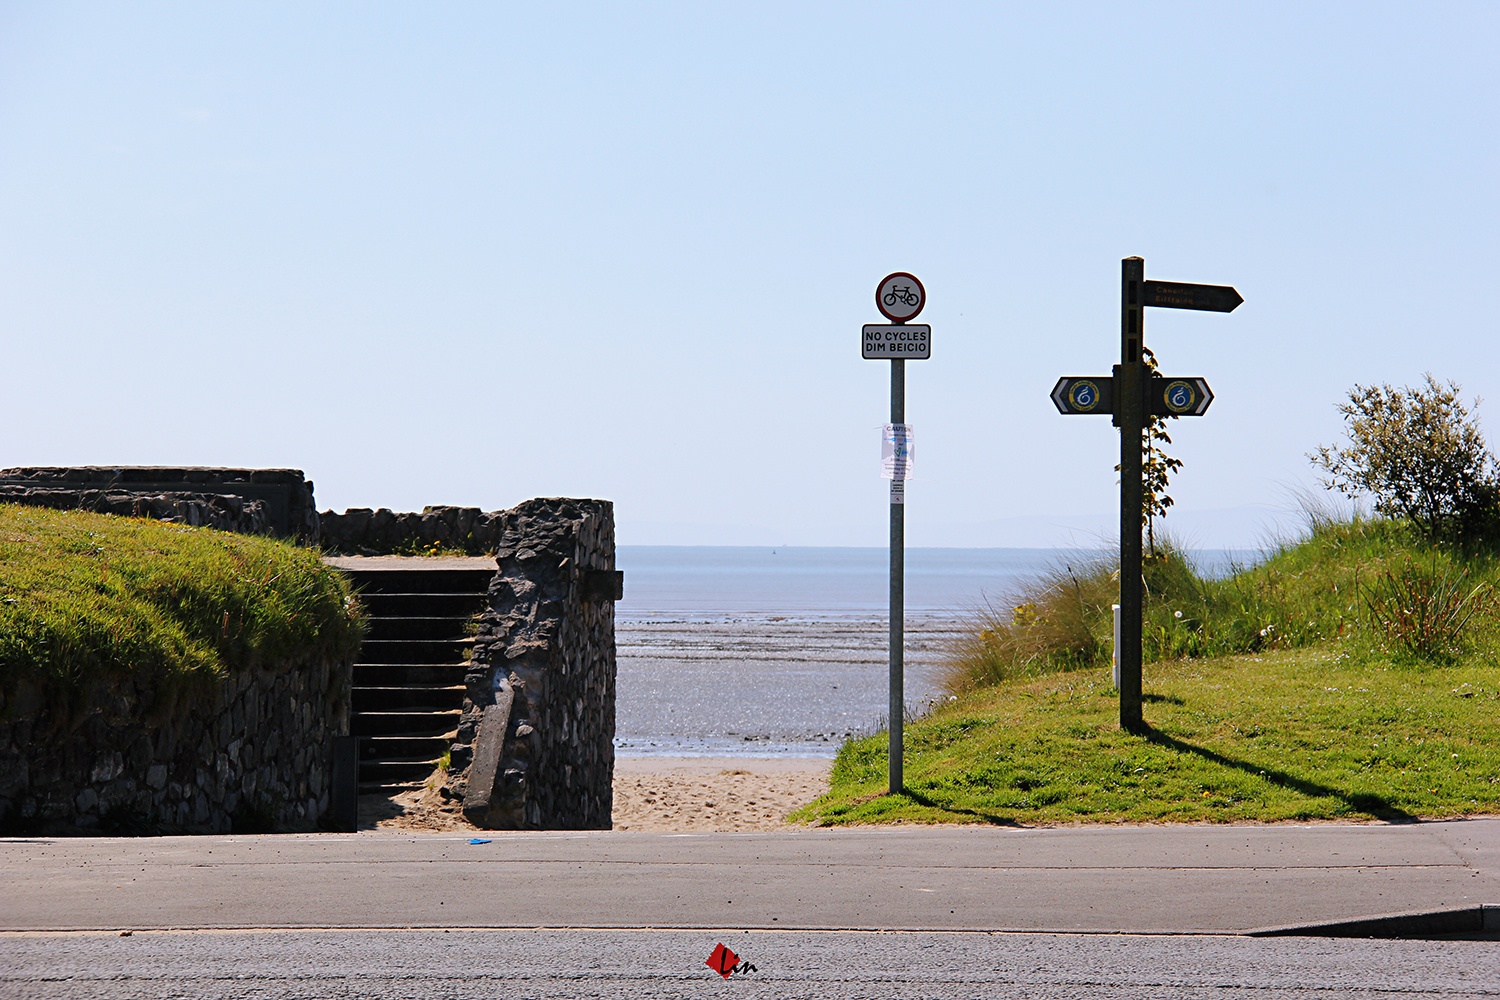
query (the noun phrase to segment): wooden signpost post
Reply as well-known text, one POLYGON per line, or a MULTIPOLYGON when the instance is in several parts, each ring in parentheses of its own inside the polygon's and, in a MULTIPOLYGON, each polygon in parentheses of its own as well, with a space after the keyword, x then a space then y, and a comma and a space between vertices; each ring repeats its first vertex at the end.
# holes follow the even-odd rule
POLYGON ((1111 414, 1120 430, 1120 634, 1116 653, 1119 666, 1120 726, 1127 731, 1143 732, 1141 673, 1143 597, 1142 560, 1143 493, 1141 435, 1148 416, 1203 416, 1214 397, 1205 379, 1194 377, 1167 378, 1149 375, 1143 358, 1145 306, 1231 312, 1244 300, 1233 287, 1154 281, 1144 279, 1144 258, 1132 257, 1122 260, 1121 313, 1121 361, 1110 376, 1064 377, 1058 381, 1050 397, 1062 414, 1111 414))

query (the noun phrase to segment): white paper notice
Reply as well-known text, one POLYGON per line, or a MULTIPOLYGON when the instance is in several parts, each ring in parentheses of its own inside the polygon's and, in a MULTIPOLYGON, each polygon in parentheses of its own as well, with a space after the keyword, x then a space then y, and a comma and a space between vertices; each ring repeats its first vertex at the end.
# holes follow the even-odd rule
POLYGON ((890 483, 890 496, 889 503, 893 505, 904 505, 904 492, 905 480, 893 479, 890 483))
POLYGON ((882 478, 896 480, 903 480, 911 476, 914 458, 913 429, 911 424, 886 424, 883 428, 882 455, 882 478))

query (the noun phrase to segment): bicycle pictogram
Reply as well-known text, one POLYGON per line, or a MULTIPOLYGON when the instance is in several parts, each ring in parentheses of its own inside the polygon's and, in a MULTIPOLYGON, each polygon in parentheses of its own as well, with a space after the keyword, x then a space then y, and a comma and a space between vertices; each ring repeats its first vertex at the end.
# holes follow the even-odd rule
POLYGON ((909 322, 922 312, 925 305, 925 289, 918 277, 906 272, 895 272, 885 276, 877 286, 875 300, 878 310, 893 323, 904 324, 909 322))
POLYGON ((916 306, 920 301, 920 295, 909 286, 895 286, 883 296, 883 301, 888 306, 893 306, 899 303, 909 306, 916 306))

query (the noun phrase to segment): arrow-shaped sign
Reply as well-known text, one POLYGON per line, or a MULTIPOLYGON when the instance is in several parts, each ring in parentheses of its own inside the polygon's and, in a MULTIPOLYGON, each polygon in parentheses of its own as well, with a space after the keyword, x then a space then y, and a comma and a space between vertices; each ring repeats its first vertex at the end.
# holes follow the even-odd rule
MULTIPOLYGON (((1158 416, 1203 416, 1215 397, 1205 379, 1198 377, 1176 378, 1152 377, 1147 384, 1145 404, 1147 414, 1158 416)), ((1110 376, 1072 376, 1060 378, 1050 396, 1059 412, 1066 415, 1114 413, 1114 379, 1110 376)))
POLYGON ((1210 311, 1231 312, 1244 301, 1233 286, 1224 286, 1145 280, 1144 285, 1143 305, 1147 306, 1164 307, 1210 311))
POLYGON ((1146 395, 1146 408, 1148 413, 1158 416, 1200 416, 1204 414, 1215 397, 1204 378, 1174 378, 1152 377, 1147 384, 1146 395))
POLYGON ((1114 414, 1113 378, 1109 376, 1090 376, 1086 377, 1062 377, 1052 391, 1051 397, 1060 413, 1067 414, 1114 414))

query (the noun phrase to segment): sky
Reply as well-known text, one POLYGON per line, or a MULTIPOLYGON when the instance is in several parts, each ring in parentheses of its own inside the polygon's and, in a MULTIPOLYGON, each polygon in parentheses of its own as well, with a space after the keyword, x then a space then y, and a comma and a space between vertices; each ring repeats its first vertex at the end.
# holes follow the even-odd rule
POLYGON ((1461 384, 1492 444, 1500 437, 1496 320, 1500 7, 1492 3, 1056 3, 49 3, 0 2, 0 334, 6 344, 0 465, 197 465, 302 468, 323 507, 510 506, 537 495, 612 499, 621 544, 885 545, 888 511, 879 444, 889 405, 889 362, 861 360, 858 342, 882 275, 909 270, 926 285, 933 356, 907 363, 907 415, 916 439, 905 531, 910 546, 1047 546, 1103 540, 1117 523, 1118 434, 1104 417, 1058 415, 1048 395, 1059 375, 1107 374, 1119 355, 1119 261, 1141 255, 1149 279, 1235 285, 1246 301, 1232 314, 1150 309, 1144 336, 1167 374, 1206 377, 1217 397, 1206 416, 1173 423, 1172 529, 1191 545, 1251 546, 1297 527, 1296 496, 1319 487, 1306 453, 1343 439, 1337 405, 1355 383, 1417 384, 1425 371, 1461 384))

